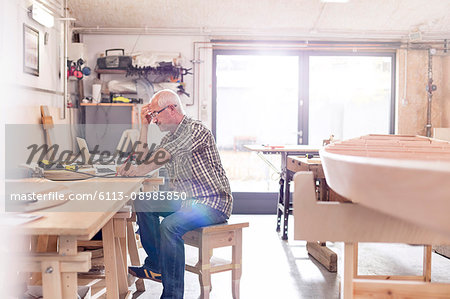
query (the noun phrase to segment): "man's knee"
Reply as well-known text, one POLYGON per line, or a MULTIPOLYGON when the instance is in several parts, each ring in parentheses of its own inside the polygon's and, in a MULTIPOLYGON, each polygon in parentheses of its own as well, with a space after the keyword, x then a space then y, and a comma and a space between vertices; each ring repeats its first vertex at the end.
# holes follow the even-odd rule
POLYGON ((177 235, 182 236, 184 233, 183 227, 176 222, 172 221, 169 221, 171 220, 166 218, 161 222, 160 227, 161 236, 172 236, 177 235))

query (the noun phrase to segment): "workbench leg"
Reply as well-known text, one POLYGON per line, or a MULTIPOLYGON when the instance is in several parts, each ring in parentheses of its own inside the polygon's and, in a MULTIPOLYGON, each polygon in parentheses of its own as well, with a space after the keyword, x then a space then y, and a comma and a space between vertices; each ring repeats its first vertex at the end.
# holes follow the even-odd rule
MULTIPOLYGON (((62 288, 60 266, 59 261, 45 261, 41 263, 42 280, 42 284, 43 298, 59 299, 66 298, 70 297, 62 297, 62 288)), ((71 298, 76 298, 76 294, 74 294, 71 298)))
POLYGON ((277 224, 276 231, 279 232, 280 232, 281 220, 282 213, 283 213, 281 209, 280 210, 280 205, 283 205, 284 199, 284 193, 283 195, 284 189, 284 179, 282 178, 280 178, 279 184, 280 184, 278 200, 277 209, 277 224))
POLYGON ((355 279, 358 275, 358 244, 360 243, 354 243, 353 263, 353 276, 355 279))
MULTIPOLYGON (((290 206, 290 179, 287 177, 285 181, 284 202, 284 211, 283 230, 282 240, 287 240, 288 238, 288 221, 290 206)), ((285 175, 288 176, 288 174, 285 175)))
MULTIPOLYGON (((136 240, 136 234, 135 234, 132 221, 128 220, 127 223, 127 234, 128 248, 130 257, 131 265, 140 267, 141 263, 138 251, 136 240)), ((145 290, 144 282, 142 279, 138 279, 135 284, 136 284, 136 289, 140 292, 144 292, 145 290)))
POLYGON ((127 234, 126 229, 126 219, 122 218, 115 218, 114 221, 115 250, 116 252, 116 264, 118 276, 119 284, 119 293, 121 297, 125 297, 128 291, 127 274, 127 253, 126 238, 127 234))
MULTIPOLYGON (((77 298, 77 291, 78 287, 77 282, 77 272, 66 272, 61 274, 62 279, 62 290, 63 298, 77 298)), ((77 241, 75 236, 60 236, 59 241, 59 254, 68 256, 71 255, 77 255, 77 241)))
POLYGON ((354 266, 354 243, 344 243, 343 272, 341 279, 341 299, 353 299, 353 288, 354 266))
POLYGON ((431 282, 431 268, 432 250, 432 246, 430 245, 424 245, 424 249, 423 266, 423 273, 424 281, 427 282, 431 282))
POLYGON ((118 286, 119 290, 120 298, 124 298, 127 294, 128 290, 127 275, 126 273, 122 255, 122 251, 119 238, 115 238, 116 263, 117 274, 118 280, 118 286))
POLYGON ((119 291, 118 278, 116 264, 116 255, 114 235, 113 219, 111 219, 102 229, 103 244, 104 256, 105 272, 106 286, 106 299, 115 299, 119 298, 119 291))

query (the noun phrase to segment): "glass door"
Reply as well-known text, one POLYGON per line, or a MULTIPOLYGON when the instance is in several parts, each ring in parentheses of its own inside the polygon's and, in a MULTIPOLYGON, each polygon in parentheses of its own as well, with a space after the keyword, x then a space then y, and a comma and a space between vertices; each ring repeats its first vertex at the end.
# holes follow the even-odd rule
POLYGON ((310 55, 309 60, 309 98, 308 145, 322 145, 323 141, 333 135, 335 140, 343 140, 369 134, 385 134, 394 133, 394 109, 393 60, 393 55, 383 56, 362 56, 310 55))
POLYGON ((264 155, 265 159, 275 167, 270 167, 259 157, 257 153, 246 150, 243 146, 249 144, 265 144, 276 145, 297 144, 299 120, 299 56, 247 54, 235 54, 215 52, 216 93, 214 115, 215 123, 213 129, 224 167, 230 180, 232 192, 277 192, 279 188, 279 173, 281 161, 279 155, 264 155))

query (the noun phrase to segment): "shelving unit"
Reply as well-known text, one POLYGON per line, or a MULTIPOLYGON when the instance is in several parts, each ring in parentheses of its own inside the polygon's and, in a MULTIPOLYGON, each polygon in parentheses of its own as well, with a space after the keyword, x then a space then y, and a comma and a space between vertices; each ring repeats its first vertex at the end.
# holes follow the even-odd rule
POLYGON ((98 69, 96 67, 94 71, 97 73, 97 78, 100 79, 102 73, 103 74, 126 74, 127 72, 127 70, 123 70, 109 69, 98 69))

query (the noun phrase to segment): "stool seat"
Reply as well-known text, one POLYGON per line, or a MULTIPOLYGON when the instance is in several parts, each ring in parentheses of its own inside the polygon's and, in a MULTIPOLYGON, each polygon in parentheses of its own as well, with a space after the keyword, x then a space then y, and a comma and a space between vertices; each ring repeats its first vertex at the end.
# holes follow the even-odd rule
POLYGON ((232 293, 234 299, 239 299, 239 288, 242 271, 242 229, 249 226, 249 222, 237 223, 229 223, 224 223, 203 227, 187 232, 183 237, 185 244, 199 248, 199 258, 197 264, 193 265, 186 264, 186 271, 192 272, 198 274, 201 288, 201 294, 200 298, 208 299, 211 288, 211 274, 226 271, 232 271, 232 293), (231 262, 213 257, 213 248, 232 246, 232 257, 231 262))

